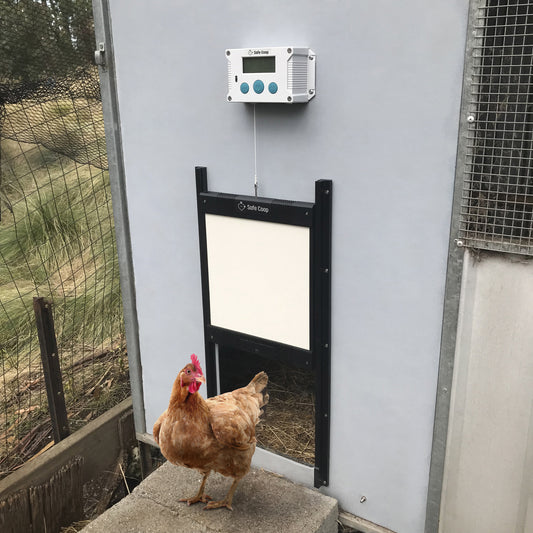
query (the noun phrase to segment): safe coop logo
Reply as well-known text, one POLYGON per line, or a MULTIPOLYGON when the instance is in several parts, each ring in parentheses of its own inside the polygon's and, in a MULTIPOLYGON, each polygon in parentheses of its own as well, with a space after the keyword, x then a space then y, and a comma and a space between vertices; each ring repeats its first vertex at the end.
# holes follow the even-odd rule
POLYGON ((244 201, 239 201, 237 205, 237 208, 239 212, 256 212, 266 214, 268 214, 270 210, 268 207, 263 206, 255 204, 248 203, 242 202, 244 201))

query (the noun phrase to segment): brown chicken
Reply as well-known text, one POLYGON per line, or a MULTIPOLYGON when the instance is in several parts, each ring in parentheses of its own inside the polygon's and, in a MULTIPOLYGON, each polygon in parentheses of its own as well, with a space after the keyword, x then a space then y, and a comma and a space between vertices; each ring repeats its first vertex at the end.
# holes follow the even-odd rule
POLYGON ((198 492, 194 497, 180 499, 190 504, 199 502, 208 503, 203 509, 212 509, 226 507, 231 510, 232 499, 237 485, 241 478, 248 473, 256 443, 255 428, 262 413, 261 407, 268 403, 268 395, 264 390, 269 380, 265 372, 258 373, 247 386, 206 400, 197 392, 205 379, 197 357, 193 354, 190 361, 179 373, 173 385, 168 407, 157 420, 153 429, 154 438, 159 445, 162 453, 171 463, 195 469, 204 475, 198 492), (226 496, 222 501, 212 501, 204 492, 207 479, 212 469, 234 480, 226 496))

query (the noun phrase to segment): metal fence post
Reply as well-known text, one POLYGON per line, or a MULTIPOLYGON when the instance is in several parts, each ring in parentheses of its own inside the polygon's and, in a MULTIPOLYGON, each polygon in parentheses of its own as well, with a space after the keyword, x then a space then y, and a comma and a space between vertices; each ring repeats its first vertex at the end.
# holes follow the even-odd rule
POLYGON ((69 428, 60 367, 55 333, 52 312, 51 303, 45 300, 41 297, 34 297, 33 302, 33 306, 35 314, 46 388, 49 407, 53 430, 53 436, 56 443, 69 436, 70 432, 69 428))

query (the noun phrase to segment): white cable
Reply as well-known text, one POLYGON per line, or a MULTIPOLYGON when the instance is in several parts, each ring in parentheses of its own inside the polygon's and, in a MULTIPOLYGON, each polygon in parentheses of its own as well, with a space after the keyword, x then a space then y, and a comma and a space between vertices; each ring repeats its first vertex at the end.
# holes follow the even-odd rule
POLYGON ((258 193, 258 189, 257 168, 257 144, 256 121, 256 105, 254 102, 253 107, 253 127, 254 149, 254 193, 257 198, 258 193))

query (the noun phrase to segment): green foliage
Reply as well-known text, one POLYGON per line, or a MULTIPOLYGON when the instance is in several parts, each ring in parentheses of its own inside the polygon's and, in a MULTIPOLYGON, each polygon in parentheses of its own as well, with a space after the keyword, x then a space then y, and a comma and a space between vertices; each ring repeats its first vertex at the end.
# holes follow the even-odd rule
POLYGON ((61 158, 40 178, 36 177, 32 187, 25 183, 25 199, 13 202, 13 216, 5 215, 0 228, 0 348, 8 358, 16 353, 27 353, 37 349, 32 300, 35 295, 52 299, 58 343, 83 346, 92 345, 107 346, 122 334, 122 310, 117 257, 111 208, 108 173, 87 165, 79 165, 67 158, 61 158))
POLYGON ((92 64, 95 47, 91 0, 0 0, 0 82, 11 81, 24 82, 47 79, 52 83, 55 77, 68 75, 77 67, 92 64))

